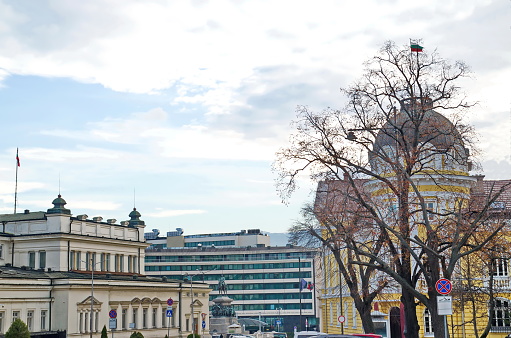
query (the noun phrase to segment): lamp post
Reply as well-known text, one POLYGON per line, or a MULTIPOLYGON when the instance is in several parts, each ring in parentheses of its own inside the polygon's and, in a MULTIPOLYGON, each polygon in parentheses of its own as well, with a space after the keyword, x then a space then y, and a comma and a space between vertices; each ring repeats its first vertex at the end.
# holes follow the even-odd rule
MULTIPOLYGON (((89 326, 90 338, 94 337, 93 336, 93 318, 94 314, 93 310, 94 302, 94 269, 95 265, 101 263, 101 261, 97 262, 94 263, 93 255, 91 252, 91 256, 89 260, 90 261, 91 273, 91 302, 89 320, 89 326)), ((81 262, 83 262, 87 265, 90 262, 81 260, 81 262)), ((86 266, 86 270, 88 267, 86 266)))
MULTIPOLYGON (((184 275, 190 278, 190 291, 191 299, 190 310, 191 318, 192 330, 192 334, 195 334, 195 328, 194 324, 195 320, 194 321, 193 304, 193 277, 197 276, 197 275, 201 274, 204 276, 204 274, 217 269, 218 268, 214 268, 214 269, 203 271, 201 269, 197 269, 198 273, 192 275, 187 273, 184 275)), ((204 278, 203 276, 202 281, 203 282, 204 282, 204 278)))

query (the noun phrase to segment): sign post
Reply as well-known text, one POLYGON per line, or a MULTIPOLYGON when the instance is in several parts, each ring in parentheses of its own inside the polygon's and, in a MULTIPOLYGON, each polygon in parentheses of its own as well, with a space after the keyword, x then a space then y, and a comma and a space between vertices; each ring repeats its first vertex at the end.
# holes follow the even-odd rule
POLYGON ((111 330, 112 334, 112 338, 114 337, 114 332, 117 327, 117 319, 116 321, 117 314, 116 310, 112 309, 109 313, 109 327, 111 330))
POLYGON ((449 336, 448 335, 447 320, 447 315, 452 315, 452 297, 447 296, 452 290, 452 284, 450 280, 443 278, 437 281, 435 285, 436 291, 442 296, 437 296, 437 307, 438 315, 444 315, 444 321, 445 337, 449 336))
POLYGON ((167 305, 168 305, 166 313, 166 317, 168 318, 168 322, 167 326, 168 330, 167 336, 170 337, 170 319, 172 316, 173 315, 172 310, 172 306, 174 302, 172 298, 168 297, 170 298, 167 301, 167 305))

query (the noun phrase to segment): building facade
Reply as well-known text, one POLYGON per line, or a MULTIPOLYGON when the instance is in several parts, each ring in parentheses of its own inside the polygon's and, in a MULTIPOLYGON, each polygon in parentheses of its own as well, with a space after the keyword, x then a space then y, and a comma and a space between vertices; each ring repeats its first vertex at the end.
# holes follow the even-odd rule
POLYGON ((295 326, 304 330, 319 327, 316 307, 315 250, 290 245, 277 247, 269 246, 270 238, 257 229, 232 233, 210 234, 183 236, 181 228, 164 238, 152 234, 146 235, 153 238, 148 240, 152 245, 146 249, 146 274, 153 276, 165 276, 172 279, 190 279, 194 281, 203 281, 211 285, 213 289, 210 295, 210 300, 218 296, 217 283, 220 278, 224 277, 228 288, 227 295, 234 300, 233 305, 239 319, 248 318, 259 320, 267 324, 266 329, 292 332, 295 326))
POLYGON ((130 220, 117 223, 112 218, 104 222, 100 216, 89 220, 87 215, 72 216, 71 211, 65 207, 66 201, 59 195, 53 202, 53 207, 44 212, 31 212, 26 209, 24 213, 0 215, 2 230, 0 234, 0 334, 5 333, 14 319, 21 318, 28 326, 32 335, 87 337, 92 334, 97 337, 104 326, 114 329, 117 337, 128 337, 135 330, 140 331, 147 337, 179 336, 200 330, 200 320, 203 313, 208 314, 208 295, 210 290, 207 284, 199 283, 192 285, 181 280, 149 277, 143 274, 146 243, 143 234, 145 224, 136 208, 130 214, 130 220), (167 309, 173 310, 172 317, 167 317, 167 309))
MULTIPOLYGON (((331 210, 345 216, 345 228, 353 219, 352 214, 365 221, 358 226, 370 228, 378 222, 401 236, 398 211, 398 203, 395 183, 409 159, 404 154, 411 146, 412 138, 421 150, 408 178, 409 187, 406 196, 409 235, 403 241, 413 238, 416 243, 426 243, 430 233, 436 233, 447 248, 458 228, 464 226, 473 231, 468 225, 481 215, 480 233, 490 232, 499 224, 507 224, 511 215, 511 203, 510 180, 499 181, 485 180, 483 175, 470 175, 469 151, 454 126, 447 118, 431 109, 431 100, 418 100, 421 104, 407 100, 402 107, 378 132, 368 156, 373 176, 354 178, 347 175, 343 179, 319 182, 316 198, 316 207, 331 203, 338 206, 331 210), (355 186, 367 196, 356 201, 359 205, 363 202, 372 206, 361 211, 357 210, 358 205, 341 205, 342 191, 355 186), (414 129, 410 120, 414 114, 421 116, 420 128, 414 129), (413 105, 422 107, 423 111, 416 111, 413 105), (369 215, 368 209, 375 212, 369 215)), ((458 261, 452 276, 452 314, 446 317, 447 330, 451 337, 472 337, 475 330, 479 336, 490 322, 489 337, 503 337, 511 333, 511 280, 508 272, 509 262, 509 227, 504 227, 494 239, 497 246, 489 245, 487 256, 475 254, 458 261)), ((319 294, 322 318, 322 331, 329 333, 363 333, 361 320, 347 286, 330 252, 324 252, 324 287, 319 294)), ((404 337, 406 314, 403 309, 401 287, 392 282, 374 299, 372 316, 376 332, 384 337, 404 337)), ((435 333, 431 312, 420 302, 416 314, 419 324, 419 337, 433 337, 435 333)), ((427 258, 429 251, 420 255, 421 247, 417 245, 410 250, 422 259, 418 262, 414 258, 410 264, 414 272, 429 268, 427 258)), ((427 285, 423 275, 417 279, 415 289, 429 297, 437 306, 434 288, 427 285)), ((387 264, 397 270, 393 256, 386 252, 381 252, 387 264)), ((466 246, 474 246, 478 238, 474 237, 466 246)), ((363 235, 358 243, 370 242, 363 235)))

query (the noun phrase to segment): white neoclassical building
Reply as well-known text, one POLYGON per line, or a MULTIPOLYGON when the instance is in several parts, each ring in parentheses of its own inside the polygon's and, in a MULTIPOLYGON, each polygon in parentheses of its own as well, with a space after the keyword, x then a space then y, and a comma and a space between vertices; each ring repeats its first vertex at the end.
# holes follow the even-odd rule
MULTIPOLYGON (((0 233, 0 336, 5 333, 14 319, 19 318, 28 324, 33 336, 64 336, 82 337, 99 336, 103 326, 116 326, 115 337, 128 337, 134 331, 141 331, 145 337, 164 337, 166 333, 171 337, 185 336, 191 332, 203 333, 202 320, 209 316, 208 299, 210 289, 207 284, 194 281, 191 285, 187 281, 144 276, 144 250, 148 245, 145 241, 143 233, 145 225, 135 208, 129 215, 130 220, 118 223, 114 218, 104 221, 100 216, 89 220, 87 215, 72 216, 70 210, 65 208, 66 202, 60 195, 52 202, 54 206, 45 212, 31 212, 27 210, 23 213, 0 215, 1 228, 0 233), (172 316, 168 317, 167 309, 172 309, 172 316), (109 317, 116 315, 115 320, 109 317)), ((208 332, 207 319, 204 332, 208 332)))

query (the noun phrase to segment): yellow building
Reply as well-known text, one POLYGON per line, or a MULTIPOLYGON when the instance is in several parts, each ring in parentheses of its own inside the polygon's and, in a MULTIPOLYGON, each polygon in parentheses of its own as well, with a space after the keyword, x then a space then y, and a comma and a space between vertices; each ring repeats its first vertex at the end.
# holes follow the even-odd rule
MULTIPOLYGON (((437 231, 444 239, 449 238, 451 230, 462 225, 451 220, 454 214, 472 210, 476 214, 485 211, 488 224, 496 224, 508 218, 511 211, 511 193, 506 190, 511 181, 485 181, 483 176, 470 176, 469 150, 465 146, 457 127, 445 117, 431 108, 432 102, 428 99, 417 100, 411 99, 402 102, 401 111, 393 116, 378 132, 370 149, 368 158, 373 176, 345 176, 344 180, 319 182, 315 206, 337 205, 334 212, 346 215, 345 222, 352 222, 355 197, 348 196, 349 204, 341 198, 343 187, 363 186, 360 190, 369 195, 365 212, 370 214, 367 219, 389 223, 398 219, 397 191, 391 189, 399 184, 398 180, 406 177, 408 224, 411 237, 425 242, 431 231, 437 231), (411 116, 420 105, 420 129, 415 125, 411 126, 411 116), (503 187, 504 193, 494 200, 487 200, 503 187), (414 153, 410 151, 411 145, 419 150, 414 153), (488 211, 482 209, 486 202, 489 206, 488 211), (405 169, 411 165, 409 177, 405 169)), ((500 243, 500 248, 466 256, 458 262, 452 276, 452 315, 447 316, 447 327, 450 337, 475 337, 474 331, 479 336, 484 330, 492 312, 493 316, 490 327, 489 337, 503 337, 511 333, 511 282, 505 238, 500 235, 494 238, 495 243, 500 243), (493 304, 489 304, 489 292, 496 294, 493 304)), ((320 293, 322 331, 331 334, 363 332, 362 324, 353 300, 332 253, 325 250, 323 262, 323 289, 320 293)), ((389 280, 389 284, 374 300, 371 315, 375 324, 375 332, 385 337, 401 337, 405 328, 400 286, 389 280)), ((431 315, 423 304, 417 306, 417 316, 420 327, 419 336, 424 337, 435 336, 431 315)), ((416 289, 425 295, 429 292, 423 276, 417 283, 416 289)), ((421 256, 424 262, 411 261, 412 269, 427 268, 425 256, 421 256)), ((377 272, 373 278, 373 289, 381 276, 377 272)), ((421 250, 419 244, 411 250, 417 253, 421 250)), ((368 225, 367 221, 356 226, 368 225)), ((356 141, 356 136, 352 134, 351 139, 356 141)))

